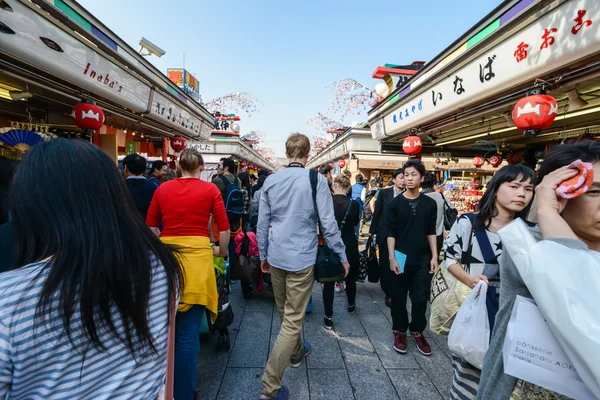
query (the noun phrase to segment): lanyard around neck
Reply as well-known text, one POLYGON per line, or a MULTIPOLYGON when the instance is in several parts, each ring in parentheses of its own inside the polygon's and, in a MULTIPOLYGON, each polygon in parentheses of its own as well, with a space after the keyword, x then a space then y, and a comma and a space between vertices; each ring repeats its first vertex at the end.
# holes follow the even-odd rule
POLYGON ((288 168, 293 167, 291 168, 295 167, 300 168, 305 168, 303 164, 297 162, 293 162, 291 163, 286 167, 288 168))

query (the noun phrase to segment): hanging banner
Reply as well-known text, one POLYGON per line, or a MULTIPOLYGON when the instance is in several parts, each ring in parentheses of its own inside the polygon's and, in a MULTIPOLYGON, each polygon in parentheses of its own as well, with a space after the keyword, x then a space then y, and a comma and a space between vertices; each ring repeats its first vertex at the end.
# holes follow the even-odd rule
POLYGON ((134 142, 127 141, 126 144, 126 155, 135 154, 136 152, 136 143, 134 142))

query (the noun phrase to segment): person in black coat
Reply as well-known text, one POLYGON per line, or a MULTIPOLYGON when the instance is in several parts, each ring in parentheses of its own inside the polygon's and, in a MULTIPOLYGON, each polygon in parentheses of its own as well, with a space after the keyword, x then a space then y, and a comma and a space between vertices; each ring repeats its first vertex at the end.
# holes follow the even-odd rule
POLYGON ((386 297, 386 305, 391 308, 391 294, 390 290, 391 274, 389 262, 389 251, 387 245, 387 232, 386 213, 389 205, 396 196, 404 192, 405 188, 403 169, 399 168, 393 172, 392 177, 394 184, 392 187, 379 190, 376 201, 369 233, 371 237, 376 236, 376 244, 379 249, 379 264, 381 269, 380 280, 381 287, 386 297))
POLYGON ((9 213, 9 193, 16 167, 14 162, 4 157, 0 157, 0 256, 0 272, 4 272, 14 267, 16 256, 16 245, 9 213))
POLYGON ((138 154, 130 154, 123 159, 124 173, 126 180, 126 184, 141 215, 145 221, 150 204, 157 186, 152 182, 143 177, 146 170, 146 159, 138 154))
MULTIPOLYGON (((336 220, 340 229, 342 239, 346 248, 346 254, 350 267, 349 272, 345 279, 348 305, 348 313, 355 312, 356 282, 358 277, 359 259, 358 241, 355 232, 355 228, 359 223, 360 214, 359 205, 356 201, 348 197, 346 193, 351 186, 349 172, 345 171, 340 175, 336 176, 333 181, 333 192, 334 212, 336 220)), ((325 316, 324 321, 326 329, 333 329, 333 318, 334 282, 326 282, 323 287, 323 299, 325 311, 325 316)))

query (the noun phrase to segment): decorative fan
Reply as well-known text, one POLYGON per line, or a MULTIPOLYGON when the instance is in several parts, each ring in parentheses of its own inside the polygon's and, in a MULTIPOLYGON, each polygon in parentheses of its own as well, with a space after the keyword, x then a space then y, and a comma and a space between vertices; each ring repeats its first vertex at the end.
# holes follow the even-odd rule
POLYGON ((0 141, 21 151, 25 152, 31 147, 43 141, 43 140, 39 135, 34 132, 27 130, 10 130, 10 131, 0 134, 0 141))

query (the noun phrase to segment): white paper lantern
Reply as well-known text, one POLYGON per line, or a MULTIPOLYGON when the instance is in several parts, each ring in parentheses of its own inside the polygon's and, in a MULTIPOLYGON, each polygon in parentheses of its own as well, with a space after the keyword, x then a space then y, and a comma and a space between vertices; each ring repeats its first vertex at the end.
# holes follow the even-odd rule
POLYGON ((232 125, 232 129, 233 131, 238 133, 240 132, 240 128, 239 124, 236 123, 232 125))
POLYGON ((375 91, 380 97, 385 98, 389 92, 389 89, 387 84, 383 82, 379 82, 375 87, 375 91))

